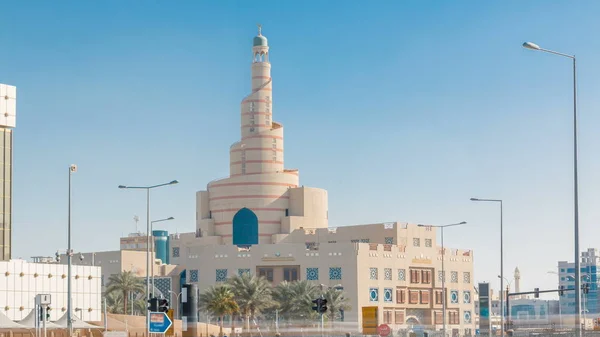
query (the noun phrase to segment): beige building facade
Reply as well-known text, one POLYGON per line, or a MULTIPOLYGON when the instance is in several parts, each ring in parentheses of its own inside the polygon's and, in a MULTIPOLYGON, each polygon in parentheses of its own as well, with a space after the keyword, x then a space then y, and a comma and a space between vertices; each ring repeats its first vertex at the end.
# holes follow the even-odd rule
MULTIPOLYGON (((125 272, 131 272, 135 275, 145 280, 146 274, 146 251, 124 250, 117 251, 111 251, 76 254, 72 260, 72 264, 76 266, 90 266, 101 267, 100 272, 100 282, 102 291, 106 291, 106 286, 108 286, 110 277, 125 272)), ((156 288, 155 292, 158 296, 163 295, 167 299, 170 291, 179 287, 176 284, 179 279, 178 266, 163 264, 160 259, 154 259, 154 266, 151 262, 151 269, 149 274, 154 276, 156 288)), ((66 255, 62 255, 60 261, 66 263, 66 255)))
POLYGON ((473 253, 468 250, 447 249, 444 256, 437 242, 435 228, 393 222, 332 228, 328 227, 328 198, 326 190, 300 186, 298 170, 284 169, 283 126, 273 120, 273 84, 268 42, 259 29, 259 34, 253 39, 251 73, 251 93, 242 100, 240 118, 241 138, 230 147, 230 177, 209 182, 206 190, 197 192, 196 232, 169 236, 170 263, 185 267, 185 282, 198 284, 200 290, 224 282, 231 276, 249 272, 266 278, 275 285, 282 281, 307 280, 326 286, 343 288, 350 300, 352 309, 344 312, 344 320, 355 324, 358 330, 362 322, 361 307, 378 307, 378 322, 388 324, 394 329, 404 329, 419 325, 435 329, 442 328, 442 255, 445 259, 447 318, 448 330, 452 329, 455 335, 473 335, 475 330, 473 291, 473 253))

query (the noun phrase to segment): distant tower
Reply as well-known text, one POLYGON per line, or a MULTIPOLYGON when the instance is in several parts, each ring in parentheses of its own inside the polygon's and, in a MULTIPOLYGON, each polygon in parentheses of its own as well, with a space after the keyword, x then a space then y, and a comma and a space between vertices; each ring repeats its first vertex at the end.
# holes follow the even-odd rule
POLYGON ((16 125, 16 87, 4 84, 0 84, 0 186, 3 192, 0 198, 0 261, 6 261, 11 259, 12 225, 12 175, 13 171, 12 166, 13 150, 13 129, 16 125))
POLYGON ((516 267, 514 273, 515 287, 515 291, 516 293, 520 292, 520 272, 518 268, 519 267, 516 267))
POLYGON ((135 223, 135 233, 139 233, 138 228, 139 217, 136 215, 134 215, 133 219, 135 223))

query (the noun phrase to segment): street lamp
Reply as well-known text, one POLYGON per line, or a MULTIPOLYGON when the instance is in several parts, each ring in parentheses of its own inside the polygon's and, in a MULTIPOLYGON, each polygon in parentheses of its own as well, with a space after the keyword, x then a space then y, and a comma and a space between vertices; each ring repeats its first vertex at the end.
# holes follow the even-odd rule
POLYGON ((574 255, 575 271, 576 275, 575 279, 576 317, 576 325, 581 337, 581 309, 580 268, 579 245, 579 220, 578 197, 578 167, 577 116, 577 88, 576 65, 576 56, 565 54, 550 50, 544 49, 533 43, 529 42, 523 43, 523 47, 529 49, 553 54, 572 59, 573 79, 573 171, 574 193, 573 197, 574 209, 574 255))
POLYGON ((176 313, 175 318, 177 319, 178 314, 180 319, 181 319, 179 312, 179 299, 182 294, 182 292, 177 293, 173 291, 169 290, 168 289, 168 293, 173 294, 171 295, 176 295, 176 306, 175 311, 176 313))
MULTIPOLYGON (((154 248, 154 257, 152 263, 152 267, 151 271, 152 275, 152 281, 151 279, 152 285, 152 297, 154 297, 155 284, 154 277, 154 268, 156 256, 156 251, 154 248)), ((151 221, 151 225, 150 232, 153 238, 154 235, 153 232, 153 224, 159 222, 174 220, 174 217, 170 217, 168 218, 167 218, 151 221)))
POLYGON ((72 274, 72 259, 71 236, 71 178, 72 174, 77 172, 77 165, 71 164, 69 167, 68 190, 68 237, 67 258, 68 270, 67 274, 68 279, 67 284, 67 328, 69 333, 69 337, 73 335, 72 316, 72 282, 71 278, 72 274))
MULTIPOLYGON (((147 198, 147 214, 146 218, 147 222, 147 252, 146 285, 146 295, 149 300, 150 292, 150 281, 149 277, 150 267, 150 247, 151 243, 150 224, 150 190, 156 188, 164 186, 177 184, 178 182, 176 179, 167 183, 160 184, 149 186, 133 186, 119 185, 118 188, 121 189, 142 189, 146 190, 147 198)), ((146 332, 149 336, 149 311, 147 311, 146 316, 146 332)))
POLYGON ((445 258, 444 235, 444 228, 449 227, 457 226, 466 224, 467 222, 463 221, 458 223, 443 225, 430 225, 418 224, 418 227, 426 227, 441 228, 441 235, 442 257, 442 303, 443 309, 442 307, 443 321, 443 333, 444 337, 446 337, 446 296, 445 279, 445 275, 444 262, 445 258))
MULTIPOLYGON (((500 282, 500 286, 501 292, 504 287, 503 258, 503 201, 499 199, 488 199, 472 198, 469 200, 476 202, 496 202, 500 204, 500 282)), ((504 314, 503 301, 500 301, 501 308, 500 306, 501 317, 501 336, 504 336, 505 329, 504 324, 504 314)))

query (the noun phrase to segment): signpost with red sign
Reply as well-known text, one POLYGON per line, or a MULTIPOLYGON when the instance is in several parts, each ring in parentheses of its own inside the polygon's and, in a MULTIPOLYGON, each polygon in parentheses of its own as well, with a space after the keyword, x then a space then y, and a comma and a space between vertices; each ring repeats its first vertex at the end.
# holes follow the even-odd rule
POLYGON ((384 337, 389 336, 391 332, 391 328, 386 324, 382 324, 377 327, 377 331, 379 335, 380 336, 384 337))

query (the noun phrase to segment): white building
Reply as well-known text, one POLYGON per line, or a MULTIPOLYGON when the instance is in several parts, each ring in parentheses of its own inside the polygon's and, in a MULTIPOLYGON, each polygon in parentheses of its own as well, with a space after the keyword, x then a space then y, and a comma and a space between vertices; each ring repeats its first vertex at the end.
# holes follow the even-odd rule
MULTIPOLYGON (((598 249, 590 248, 581 253, 581 262, 580 266, 581 274, 581 285, 588 283, 589 289, 588 295, 581 292, 581 304, 582 314, 585 316, 589 314, 595 314, 599 313, 598 283, 599 277, 598 273, 600 269, 600 257, 598 249)), ((574 289, 575 283, 575 271, 574 262, 558 261, 558 284, 566 289, 574 289)), ((575 290, 566 291, 560 298, 560 307, 563 314, 575 314, 575 290)))
MULTIPOLYGON (((34 309, 36 294, 50 294, 52 303, 50 307, 50 321, 56 321, 66 314, 67 302, 67 265, 51 263, 30 263, 24 260, 12 260, 8 261, 0 261, 0 311, 12 320, 18 321, 24 318, 34 309)), ((73 315, 85 321, 101 321, 101 268, 88 266, 72 266, 72 299, 73 315)))

